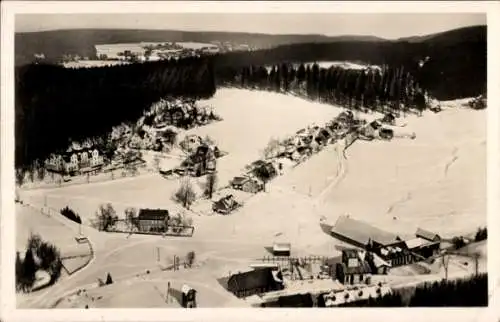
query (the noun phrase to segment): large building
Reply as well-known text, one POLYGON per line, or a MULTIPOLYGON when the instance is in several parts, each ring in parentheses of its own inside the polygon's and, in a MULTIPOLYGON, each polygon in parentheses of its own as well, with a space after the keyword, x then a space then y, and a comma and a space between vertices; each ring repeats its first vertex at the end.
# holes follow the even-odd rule
POLYGON ((165 232, 167 227, 167 222, 169 218, 169 214, 168 210, 160 209, 140 209, 138 216, 134 220, 135 225, 140 232, 165 232))
POLYGON ((235 274, 230 277, 228 281, 228 290, 240 298, 272 291, 282 290, 284 288, 282 275, 280 271, 270 268, 258 268, 247 272, 235 274))
POLYGON ((361 221, 353 219, 348 216, 340 216, 331 230, 331 235, 342 241, 364 249, 370 246, 383 246, 401 242, 402 240, 399 236, 382 230, 361 221))
POLYGON ((352 245, 368 251, 378 256, 382 260, 379 268, 383 271, 389 267, 393 267, 410 264, 430 257, 436 255, 440 248, 441 239, 438 235, 421 229, 416 232, 416 238, 404 240, 399 236, 382 230, 360 221, 351 218, 347 216, 341 216, 332 228, 331 233, 335 238, 352 245))

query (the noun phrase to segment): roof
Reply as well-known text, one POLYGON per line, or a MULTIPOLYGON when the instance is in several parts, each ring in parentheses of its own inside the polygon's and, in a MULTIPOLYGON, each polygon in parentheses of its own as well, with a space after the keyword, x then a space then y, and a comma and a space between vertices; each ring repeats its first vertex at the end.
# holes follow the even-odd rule
POLYGON ((296 294, 287 296, 283 296, 278 299, 278 305, 281 307, 313 307, 313 299, 311 293, 306 293, 308 294, 296 294))
POLYGON ((234 177, 232 181, 231 180, 231 184, 238 185, 244 184, 245 183, 251 179, 247 177, 234 177))
POLYGON ((214 206, 218 208, 219 209, 230 210, 235 207, 236 203, 233 197, 233 195, 228 195, 224 197, 215 202, 214 201, 214 206))
POLYGON ((141 220, 164 220, 165 218, 169 216, 169 214, 168 210, 160 209, 141 209, 139 210, 138 219, 141 220))
POLYGON ((289 243, 275 243, 273 246, 273 250, 276 251, 290 251, 291 249, 291 244, 289 243))
POLYGON ((428 240, 432 240, 437 237, 439 238, 440 237, 438 234, 434 233, 431 232, 420 228, 418 228, 416 232, 416 236, 419 237, 421 237, 428 240))
POLYGON ((405 242, 408 248, 411 249, 416 248, 429 244, 429 240, 418 237, 408 240, 405 242))
POLYGON ((381 266, 391 267, 392 265, 378 256, 377 254, 373 254, 373 264, 374 264, 376 268, 383 267, 381 266))
POLYGON ((355 249, 343 249, 342 251, 343 255, 344 255, 348 258, 358 258, 358 251, 355 249))
POLYGON ((389 232, 384 231, 368 224, 351 218, 346 216, 340 216, 332 228, 331 232, 345 237, 355 241, 364 245, 368 244, 370 240, 374 241, 383 245, 390 244, 398 241, 398 236, 389 232))
POLYGON ((258 269, 242 273, 232 275, 228 281, 228 287, 233 291, 238 291, 249 290, 259 288, 264 288, 271 284, 273 279, 272 272, 271 268, 260 268, 258 269))

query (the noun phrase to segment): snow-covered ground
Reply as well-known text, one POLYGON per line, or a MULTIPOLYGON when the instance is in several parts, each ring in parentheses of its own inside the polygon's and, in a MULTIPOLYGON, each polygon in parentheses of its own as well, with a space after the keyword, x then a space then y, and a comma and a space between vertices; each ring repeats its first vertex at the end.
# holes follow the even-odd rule
MULTIPOLYGON (((312 67, 312 65, 316 63, 321 68, 325 68, 327 69, 331 67, 340 67, 344 69, 364 69, 368 68, 381 70, 381 67, 376 65, 372 65, 352 62, 344 61, 319 61, 317 62, 312 62, 304 63, 304 66, 308 67, 306 66, 312 67)), ((266 68, 268 72, 270 72, 272 68, 272 66, 267 66, 266 68)), ((298 68, 301 64, 294 64, 294 68, 298 68)))
POLYGON ((87 68, 98 67, 111 66, 129 64, 129 62, 123 61, 98 60, 79 60, 81 61, 71 62, 66 62, 62 65, 66 68, 87 68))
POLYGON ((294 97, 276 93, 235 89, 219 89, 213 98, 200 103, 206 105, 213 106, 218 114, 223 118, 223 122, 218 122, 189 130, 185 134, 196 134, 202 137, 209 136, 216 141, 220 149, 229 153, 218 161, 219 181, 222 186, 235 176, 240 175, 245 165, 261 158, 263 150, 271 138, 281 138, 293 134, 298 130, 313 123, 324 123, 332 119, 341 112, 341 109, 325 104, 313 103, 294 97))
MULTIPOLYGON (((402 130, 416 133, 416 140, 397 138, 389 142, 375 141, 371 142, 357 141, 343 154, 341 145, 330 146, 269 184, 266 192, 258 194, 246 201, 244 207, 228 216, 194 216, 195 234, 191 239, 170 239, 161 244, 169 256, 195 250, 198 258, 215 261, 200 268, 209 280, 238 269, 266 253, 264 248, 276 241, 291 241, 293 255, 338 255, 340 242, 325 233, 320 223, 334 224, 338 216, 348 213, 355 218, 364 220, 384 229, 400 234, 414 234, 416 228, 420 227, 445 235, 469 233, 486 224, 486 112, 459 108, 449 108, 438 114, 426 113, 421 117, 411 116, 404 121, 408 124, 402 130)), ((221 89, 209 102, 225 120, 187 132, 203 136, 207 135, 215 139, 222 150, 229 152, 218 164, 220 185, 241 172, 245 165, 261 157, 261 152, 271 137, 283 137, 313 123, 322 124, 336 116, 341 110, 333 106, 314 103, 290 96, 266 92, 231 89, 221 89)), ((171 194, 179 183, 175 180, 167 180, 155 174, 138 177, 50 190, 24 191, 23 197, 42 205, 46 195, 49 206, 59 208, 68 205, 79 213, 82 218, 91 218, 100 203, 111 202, 120 213, 125 206, 166 208, 174 212, 179 208, 170 200, 171 194)), ((97 262, 70 283, 50 291, 55 296, 95 281, 97 276, 104 278, 107 271, 126 276, 155 266, 155 250, 162 238, 152 236, 99 235, 108 236, 96 242, 97 262)), ((212 284, 200 280, 196 271, 185 279, 199 284, 202 293, 211 294, 212 284)), ((152 278, 152 282, 132 281, 130 285, 147 288, 146 284, 164 285, 166 280, 152 278)), ((119 298, 101 303, 104 307, 124 305, 119 298)), ((37 300, 30 307, 42 306, 43 300, 37 300)), ((227 300, 224 293, 220 293, 220 305, 227 300)), ((446 106, 452 107, 456 103, 446 102, 446 106)), ((151 292, 159 293, 151 286, 151 292)))

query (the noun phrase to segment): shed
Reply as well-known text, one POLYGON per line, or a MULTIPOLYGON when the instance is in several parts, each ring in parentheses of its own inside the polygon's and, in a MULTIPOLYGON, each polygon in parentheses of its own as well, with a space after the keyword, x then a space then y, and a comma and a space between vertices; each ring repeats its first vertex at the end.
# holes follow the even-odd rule
POLYGON ((291 252, 291 244, 289 243, 274 243, 273 248, 273 255, 276 256, 290 256, 291 252))

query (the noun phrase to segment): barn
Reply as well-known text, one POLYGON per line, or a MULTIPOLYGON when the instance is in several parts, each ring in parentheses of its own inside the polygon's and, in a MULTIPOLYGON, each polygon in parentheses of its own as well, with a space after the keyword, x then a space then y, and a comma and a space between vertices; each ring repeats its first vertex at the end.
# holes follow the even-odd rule
POLYGON ((389 232, 384 231, 361 221, 353 219, 348 216, 340 216, 331 230, 332 236, 342 241, 364 249, 371 244, 375 246, 381 246, 390 245, 402 241, 402 239, 398 236, 389 232))

